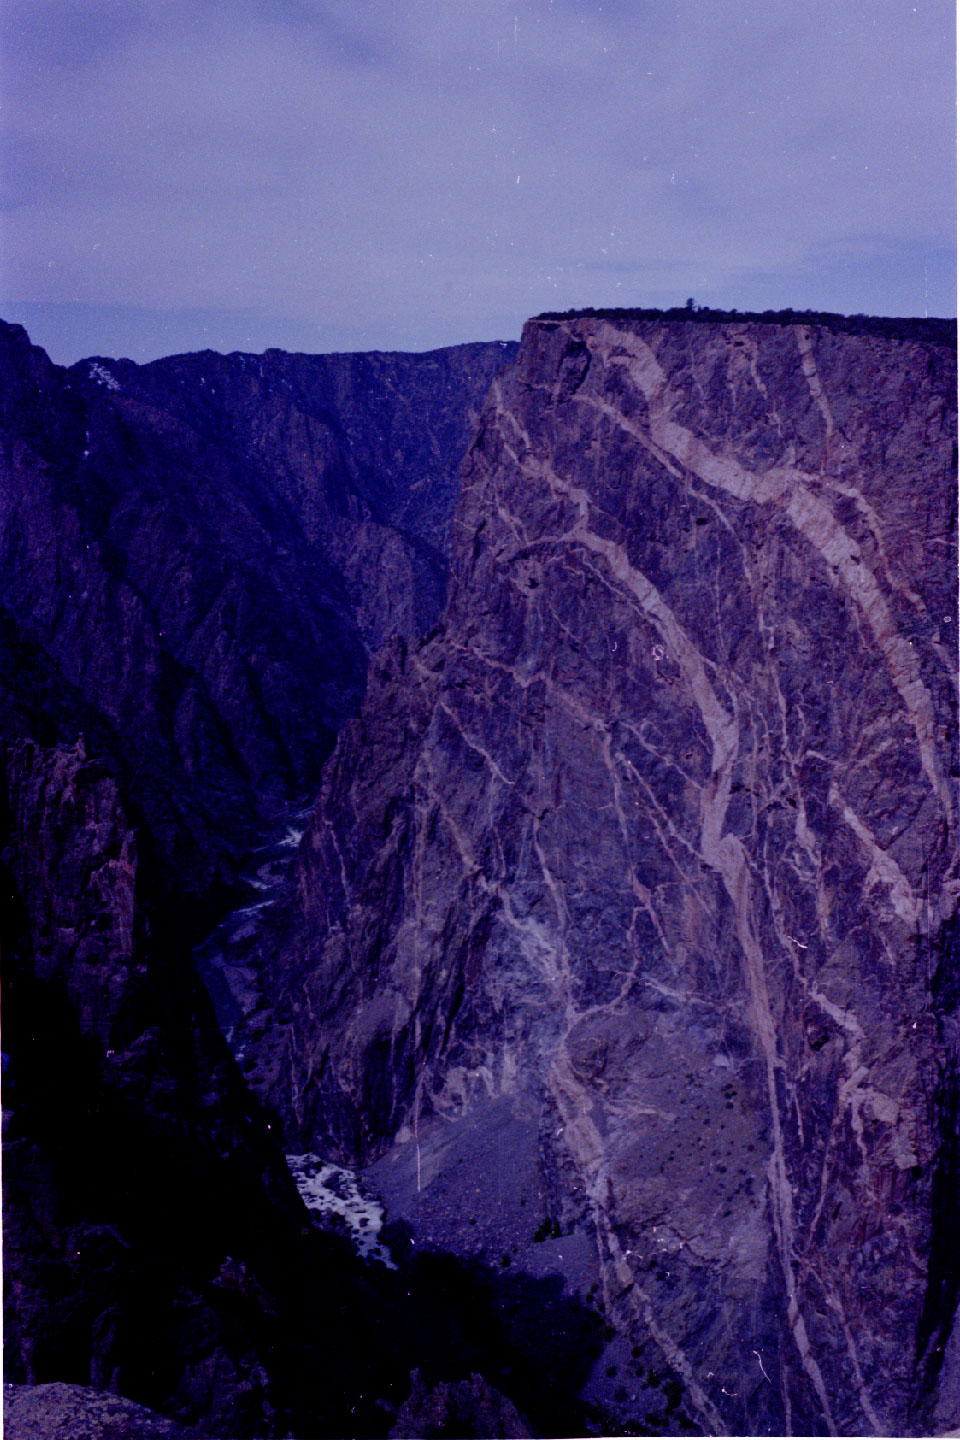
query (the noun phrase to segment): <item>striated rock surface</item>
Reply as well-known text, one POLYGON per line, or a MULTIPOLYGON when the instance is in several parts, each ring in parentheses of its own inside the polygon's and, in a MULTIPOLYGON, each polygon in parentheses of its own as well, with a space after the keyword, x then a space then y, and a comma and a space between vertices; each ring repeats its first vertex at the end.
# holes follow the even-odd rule
POLYGON ((554 1273, 604 1311, 609 1341, 583 1391, 601 1433, 922 1434, 960 1424, 954 1321, 958 1290, 957 839, 955 335, 800 323, 668 323, 647 317, 568 316, 530 322, 516 364, 493 388, 463 472, 446 617, 422 643, 394 639, 373 666, 363 712, 342 731, 300 854, 299 895, 272 949, 273 1022, 246 1037, 252 1080, 283 1122, 289 1145, 368 1164, 368 1176, 422 1244, 487 1254, 530 1274, 554 1273))
POLYGON ((148 822, 169 880, 187 894, 203 895, 217 878, 229 880, 235 857, 289 799, 312 792, 338 727, 361 701, 369 649, 394 632, 411 636, 434 621, 442 602, 446 574, 445 545, 460 463, 488 383, 516 347, 485 343, 422 355, 264 356, 193 354, 144 365, 101 359, 58 368, 15 326, 0 326, 0 659, 18 671, 31 725, 24 732, 71 743, 82 728, 95 752, 112 756, 127 797, 148 822))

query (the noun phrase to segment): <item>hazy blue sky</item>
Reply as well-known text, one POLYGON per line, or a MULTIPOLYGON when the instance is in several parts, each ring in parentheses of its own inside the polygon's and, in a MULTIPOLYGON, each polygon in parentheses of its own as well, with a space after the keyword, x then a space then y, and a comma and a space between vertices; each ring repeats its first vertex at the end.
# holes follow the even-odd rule
POLYGON ((21 321, 61 361, 96 352, 145 358, 183 348, 419 349, 471 339, 516 337, 524 317, 548 307, 681 304, 685 297, 741 309, 791 306, 893 314, 955 314, 955 48, 953 0, 445 0, 2 0, 4 227, 0 316, 21 321))

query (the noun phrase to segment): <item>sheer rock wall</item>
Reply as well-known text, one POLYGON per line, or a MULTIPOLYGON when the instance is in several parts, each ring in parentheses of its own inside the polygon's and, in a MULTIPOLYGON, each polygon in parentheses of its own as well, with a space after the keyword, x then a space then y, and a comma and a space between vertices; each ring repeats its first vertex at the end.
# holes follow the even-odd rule
POLYGON ((299 898, 271 961, 278 997, 250 1075, 296 1142, 370 1162, 415 1230, 452 1248, 517 1236, 522 1263, 541 1253, 604 1304, 622 1384, 598 1388, 606 1425, 727 1433, 919 1433, 960 1424, 960 1402, 950 1340, 959 1278, 950 1228, 957 1209, 956 392, 954 344, 800 324, 704 323, 570 316, 530 322, 516 363, 493 388, 464 468, 444 623, 421 643, 392 642, 374 665, 362 714, 341 733, 300 855, 299 898), (488 1166, 477 1231, 467 1231, 469 1156, 507 1113, 516 1138, 488 1166), (558 1240, 531 1245, 529 1211, 507 1182, 521 1152, 535 1156, 536 1196, 558 1240))

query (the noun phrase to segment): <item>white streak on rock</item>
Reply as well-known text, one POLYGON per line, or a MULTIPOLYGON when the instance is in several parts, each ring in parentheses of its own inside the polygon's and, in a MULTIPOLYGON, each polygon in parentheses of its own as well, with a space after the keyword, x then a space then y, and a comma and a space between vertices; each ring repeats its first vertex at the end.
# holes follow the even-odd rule
POLYGON ((392 1269, 397 1269, 388 1250, 378 1239, 383 1223, 383 1207, 376 1199, 361 1192, 356 1175, 352 1171, 307 1152, 287 1155, 286 1159, 302 1199, 309 1210, 321 1216, 339 1215, 346 1223, 352 1242, 362 1258, 379 1262, 392 1269))

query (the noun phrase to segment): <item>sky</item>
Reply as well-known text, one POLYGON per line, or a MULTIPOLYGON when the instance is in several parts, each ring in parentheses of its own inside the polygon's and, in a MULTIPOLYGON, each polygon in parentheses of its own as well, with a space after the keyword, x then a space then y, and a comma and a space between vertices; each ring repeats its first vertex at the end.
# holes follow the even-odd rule
POLYGON ((955 9, 949 0, 444 0, 4 0, 0 7, 1 317, 21 323, 62 364, 93 353, 144 360, 183 349, 419 350, 471 340, 517 338, 524 318, 548 308, 699 303, 743 310, 788 307, 896 315, 956 315, 955 9))

